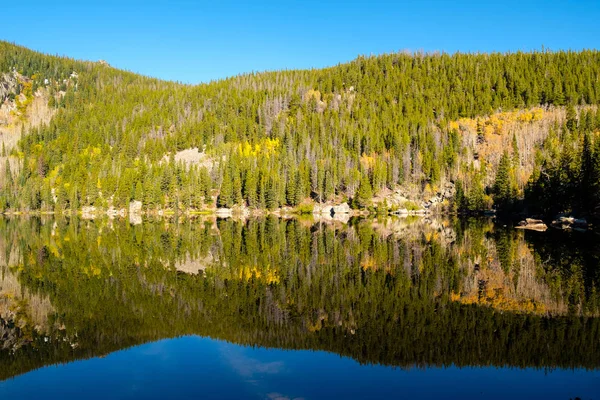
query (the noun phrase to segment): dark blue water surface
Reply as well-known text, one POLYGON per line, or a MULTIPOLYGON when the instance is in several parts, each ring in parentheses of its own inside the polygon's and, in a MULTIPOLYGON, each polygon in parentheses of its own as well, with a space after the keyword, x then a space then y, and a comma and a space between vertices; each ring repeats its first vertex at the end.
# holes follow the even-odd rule
POLYGON ((211 339, 191 336, 159 341, 112 353, 105 357, 42 368, 0 383, 1 398, 29 399, 42 398, 133 399, 141 398, 154 399, 177 398, 190 399, 213 398, 231 399, 238 398, 261 399, 312 399, 357 398, 371 399, 402 398, 410 399, 421 398, 500 399, 516 398, 539 399, 595 399, 600 395, 600 372, 580 370, 542 370, 536 369, 451 367, 406 369, 369 365, 361 365, 352 359, 321 351, 292 351, 246 347, 211 339))

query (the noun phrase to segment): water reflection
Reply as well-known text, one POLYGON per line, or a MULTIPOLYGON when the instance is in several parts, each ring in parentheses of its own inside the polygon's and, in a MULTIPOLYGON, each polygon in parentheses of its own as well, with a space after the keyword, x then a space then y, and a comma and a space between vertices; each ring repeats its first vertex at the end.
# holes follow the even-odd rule
POLYGON ((403 369, 361 365, 349 358, 342 358, 332 353, 243 347, 229 343, 199 337, 184 337, 176 339, 164 340, 113 353, 107 356, 38 370, 0 383, 0 393, 9 398, 39 398, 41 387, 45 398, 80 398, 82 393, 86 393, 86 399, 162 399, 166 398, 189 399, 215 398, 224 399, 257 399, 280 400, 359 398, 364 399, 405 398, 460 398, 509 399, 513 398, 544 399, 595 398, 600 372, 561 370, 546 371, 533 369, 445 367, 403 369))
MULTIPOLYGON (((238 222, 206 218, 192 221, 163 220, 136 225, 114 221, 99 221, 20 219, 0 221, 0 376, 2 380, 45 365, 93 357, 157 339, 193 334, 226 340, 234 343, 272 348, 324 350, 349 357, 361 363, 400 366, 496 366, 597 369, 600 363, 600 347, 598 250, 592 239, 573 238, 573 247, 556 245, 566 239, 498 227, 488 220, 442 220, 408 219, 353 220, 348 223, 269 219, 238 222)), ((278 364, 249 364, 238 364, 238 373, 277 369, 278 364)))

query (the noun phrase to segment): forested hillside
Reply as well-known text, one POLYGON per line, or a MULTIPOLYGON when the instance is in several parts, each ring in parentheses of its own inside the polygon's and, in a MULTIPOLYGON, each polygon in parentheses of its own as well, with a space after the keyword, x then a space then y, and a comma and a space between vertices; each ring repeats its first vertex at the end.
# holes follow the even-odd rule
POLYGON ((0 129, 18 131, 21 138, 16 147, 3 134, 2 209, 56 211, 92 205, 99 207, 126 207, 131 200, 141 200, 146 210, 243 206, 272 209, 309 202, 350 201, 357 207, 365 207, 395 191, 410 199, 434 197, 450 184, 456 189, 452 199, 442 199, 446 206, 479 211, 494 206, 507 209, 523 206, 546 212, 572 211, 583 215, 592 214, 600 203, 600 112, 595 105, 600 101, 600 51, 493 54, 391 54, 374 57, 360 57, 349 63, 318 70, 294 70, 248 74, 194 86, 162 81, 115 69, 101 62, 84 62, 41 54, 9 43, 0 42, 0 89, 0 100, 14 118, 0 122, 0 129), (45 95, 53 116, 49 123, 25 124, 27 101, 45 95))

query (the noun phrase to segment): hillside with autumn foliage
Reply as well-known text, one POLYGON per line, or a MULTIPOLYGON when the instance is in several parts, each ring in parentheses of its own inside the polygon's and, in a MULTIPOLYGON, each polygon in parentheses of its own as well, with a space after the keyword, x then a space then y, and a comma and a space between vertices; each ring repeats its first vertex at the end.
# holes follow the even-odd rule
POLYGON ((349 202, 353 207, 393 211, 403 208, 475 211, 490 209, 544 213, 568 212, 592 217, 600 204, 600 112, 596 106, 600 99, 600 51, 472 54, 391 54, 362 58, 325 69, 280 71, 248 74, 194 86, 168 82, 114 69, 104 62, 85 62, 45 55, 5 42, 0 42, 0 128, 2 144, 0 208, 6 211, 62 212, 66 210, 125 208, 134 200, 141 202, 144 211, 206 211, 217 207, 270 210, 288 207, 309 212, 316 204, 349 202))

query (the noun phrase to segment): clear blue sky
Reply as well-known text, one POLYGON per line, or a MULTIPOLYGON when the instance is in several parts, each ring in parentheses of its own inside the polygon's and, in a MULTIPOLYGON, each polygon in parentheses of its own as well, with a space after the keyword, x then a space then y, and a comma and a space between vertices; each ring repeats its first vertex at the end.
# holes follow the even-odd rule
POLYGON ((253 71, 322 67, 348 61, 360 54, 367 55, 404 50, 447 51, 508 51, 540 49, 542 45, 552 50, 565 49, 600 48, 600 0, 557 1, 549 0, 471 1, 449 0, 395 1, 284 1, 164 1, 60 1, 56 2, 29 0, 25 1, 5 1, 0 8, 0 38, 44 52, 91 60, 105 59, 113 66, 160 78, 195 83, 253 71))

